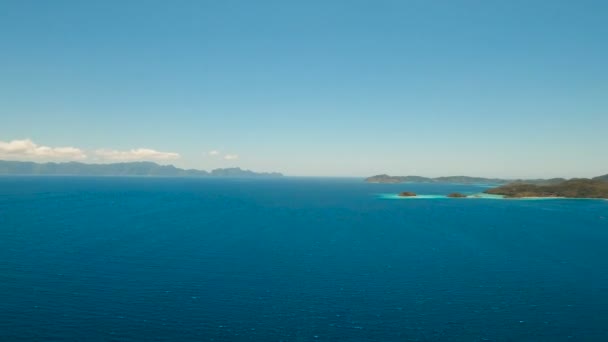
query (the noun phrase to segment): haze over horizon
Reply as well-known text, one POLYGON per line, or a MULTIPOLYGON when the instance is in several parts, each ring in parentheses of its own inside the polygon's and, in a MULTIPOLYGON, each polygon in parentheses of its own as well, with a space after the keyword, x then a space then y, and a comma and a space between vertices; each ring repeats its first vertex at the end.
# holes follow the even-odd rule
POLYGON ((108 162, 147 160, 184 168, 209 169, 238 166, 257 171, 276 171, 292 176, 370 176, 375 174, 437 176, 459 175, 508 178, 592 177, 607 174, 608 122, 608 3, 601 1, 546 1, 472 2, 386 1, 228 2, 201 2, 105 1, 101 3, 70 1, 38 2, 2 1, 0 12, 0 160, 108 162))

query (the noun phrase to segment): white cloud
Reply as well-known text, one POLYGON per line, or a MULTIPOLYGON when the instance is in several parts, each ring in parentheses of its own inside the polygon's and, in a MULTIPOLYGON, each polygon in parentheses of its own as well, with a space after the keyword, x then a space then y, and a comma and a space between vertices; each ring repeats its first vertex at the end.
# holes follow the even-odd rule
MULTIPOLYGON (((0 141, 0 158, 19 160, 55 160, 59 161, 72 160, 80 160, 88 158, 83 150, 75 147, 52 147, 39 145, 29 139, 22 139, 24 140, 0 141)), ((178 153, 155 151, 157 150, 143 148, 125 151, 106 149, 99 149, 94 152, 95 156, 101 159, 111 161, 130 161, 145 160, 154 161, 173 160, 181 157, 178 153)))
POLYGON ((220 152, 216 150, 213 150, 207 153, 211 156, 217 156, 221 153, 220 152))
POLYGON ((239 158, 239 156, 235 154, 228 154, 224 156, 224 159, 227 160, 235 160, 239 158))
POLYGON ((172 160, 180 158, 180 155, 178 153, 166 152, 162 152, 151 149, 141 148, 133 149, 126 151, 113 150, 105 149, 99 149, 95 151, 96 156, 102 159, 114 161, 135 161, 140 160, 149 161, 153 161, 172 160))
POLYGON ((28 138, 23 140, 13 140, 8 142, 0 141, 0 157, 4 157, 14 159, 22 158, 23 159, 58 159, 77 160, 86 158, 86 154, 80 149, 73 147, 51 147, 38 145, 28 138))

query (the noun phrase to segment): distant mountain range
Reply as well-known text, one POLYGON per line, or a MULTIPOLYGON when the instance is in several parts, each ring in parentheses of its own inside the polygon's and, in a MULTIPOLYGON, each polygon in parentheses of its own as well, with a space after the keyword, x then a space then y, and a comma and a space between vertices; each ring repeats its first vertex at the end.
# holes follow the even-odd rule
POLYGON ((370 177, 365 179, 366 182, 373 183, 440 183, 463 184, 499 184, 520 183, 544 185, 561 183, 567 179, 562 178, 542 179, 529 179, 525 180, 519 179, 515 180, 511 179, 487 178, 480 177, 458 176, 452 176, 431 178, 419 176, 391 176, 384 174, 370 177))
POLYGON ((105 164, 88 164, 76 162, 56 163, 42 163, 0 160, 0 175, 69 175, 92 176, 153 176, 176 177, 212 177, 216 176, 223 177, 279 177, 284 176, 280 173, 275 172, 267 173, 263 172, 261 173, 239 168, 225 168, 215 169, 210 172, 202 170, 176 168, 174 165, 160 165, 153 162, 132 162, 105 164))

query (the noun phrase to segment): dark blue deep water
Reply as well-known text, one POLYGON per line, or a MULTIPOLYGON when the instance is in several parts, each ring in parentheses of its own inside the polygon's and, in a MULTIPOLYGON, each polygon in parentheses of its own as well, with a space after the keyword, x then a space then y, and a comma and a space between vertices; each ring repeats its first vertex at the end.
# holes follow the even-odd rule
POLYGON ((427 194, 481 190, 470 186, 364 184, 361 180, 335 179, 271 179, 267 180, 127 178, 46 178, 0 177, 0 341, 408 341, 608 341, 608 201, 556 200, 539 201, 459 199, 421 200, 389 200, 376 198, 377 193, 411 190, 427 194))

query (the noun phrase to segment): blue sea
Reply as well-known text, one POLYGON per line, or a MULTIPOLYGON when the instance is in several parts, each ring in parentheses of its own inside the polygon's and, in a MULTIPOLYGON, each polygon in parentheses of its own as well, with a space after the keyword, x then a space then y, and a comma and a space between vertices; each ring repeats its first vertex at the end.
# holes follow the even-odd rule
POLYGON ((92 178, 84 177, 1 177, 0 182, 0 341, 608 341, 608 200, 548 200, 544 201, 460 199, 385 200, 381 194, 409 191, 432 195, 457 191, 471 193, 483 191, 481 186, 414 184, 366 184, 360 179, 291 178, 267 179, 92 178))

